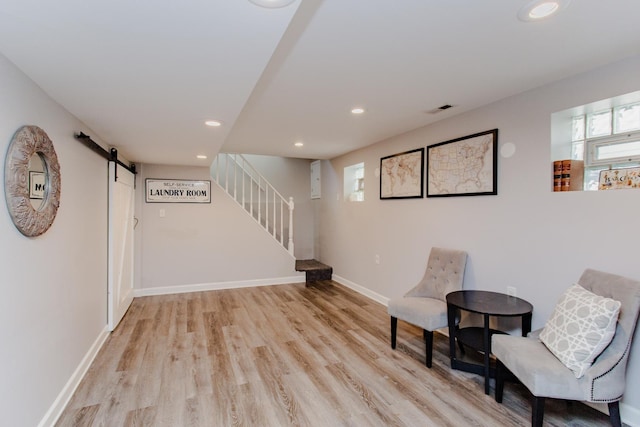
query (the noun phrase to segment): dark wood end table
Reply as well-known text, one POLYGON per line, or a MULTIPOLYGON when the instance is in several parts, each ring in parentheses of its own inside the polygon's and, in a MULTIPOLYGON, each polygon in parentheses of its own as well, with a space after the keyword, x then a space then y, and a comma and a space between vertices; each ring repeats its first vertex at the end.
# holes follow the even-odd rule
POLYGON ((491 335, 498 333, 506 333, 501 331, 490 329, 489 322, 491 316, 506 317, 521 317, 522 325, 522 336, 526 336, 531 330, 531 323, 533 306, 523 299, 496 292, 476 290, 463 290, 449 293, 446 297, 447 302, 451 368, 474 373, 485 376, 485 394, 489 394, 490 388, 490 377, 495 375, 490 366, 491 342, 491 335), (484 354, 484 365, 475 364, 458 359, 456 353, 456 338, 462 343, 484 354), (469 327, 458 329, 455 323, 457 310, 462 310, 483 315, 484 321, 484 327, 469 327))

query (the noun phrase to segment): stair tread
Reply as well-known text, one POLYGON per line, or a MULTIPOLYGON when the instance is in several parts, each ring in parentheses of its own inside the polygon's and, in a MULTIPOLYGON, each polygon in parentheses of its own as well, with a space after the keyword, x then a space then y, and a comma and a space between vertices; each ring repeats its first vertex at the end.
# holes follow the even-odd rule
POLYGON ((329 270, 333 268, 314 259, 310 259, 306 260, 296 260, 295 271, 310 271, 329 270))

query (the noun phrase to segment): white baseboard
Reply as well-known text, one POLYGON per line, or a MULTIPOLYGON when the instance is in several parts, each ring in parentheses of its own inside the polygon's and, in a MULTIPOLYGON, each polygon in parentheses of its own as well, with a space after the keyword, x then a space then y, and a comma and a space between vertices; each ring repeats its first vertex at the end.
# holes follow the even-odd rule
POLYGON ((136 289, 134 289, 134 297, 150 296, 172 294, 195 292, 252 287, 278 285, 296 283, 305 283, 305 275, 301 274, 295 276, 267 279, 258 279, 243 281, 237 281, 196 284, 136 289))
POLYGON ((47 412, 38 425, 38 427, 45 427, 54 426, 58 419, 61 415, 99 351, 102 347, 109 335, 106 325, 100 333, 80 363, 47 412))
POLYGON ((335 274, 333 274, 332 279, 333 280, 361 294, 385 306, 389 305, 388 304, 389 298, 383 296, 364 287, 335 274))
MULTIPOLYGON (((621 419, 624 425, 631 427, 640 427, 640 410, 622 402, 620 402, 620 411, 621 419)), ((604 414, 609 415, 608 405, 605 403, 599 403, 583 402, 584 404, 593 408, 604 414)))
POLYGON ((633 407, 621 401, 620 406, 621 419, 624 424, 630 427, 640 427, 640 408, 633 407))

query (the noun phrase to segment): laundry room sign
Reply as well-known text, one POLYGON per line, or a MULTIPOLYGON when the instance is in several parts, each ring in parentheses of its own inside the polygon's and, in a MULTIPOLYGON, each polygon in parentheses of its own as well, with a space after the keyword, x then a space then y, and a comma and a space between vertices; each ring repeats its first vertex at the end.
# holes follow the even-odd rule
POLYGON ((187 180, 165 179, 146 179, 146 203, 211 203, 211 181, 205 180, 187 180))

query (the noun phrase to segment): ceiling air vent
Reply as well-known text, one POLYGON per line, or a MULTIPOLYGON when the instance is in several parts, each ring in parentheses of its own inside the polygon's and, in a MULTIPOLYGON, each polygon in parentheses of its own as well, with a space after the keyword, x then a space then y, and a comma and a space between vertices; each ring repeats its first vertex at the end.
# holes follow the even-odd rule
POLYGON ((452 105, 446 104, 432 110, 428 111, 429 114, 436 114, 446 110, 453 107, 452 105))

